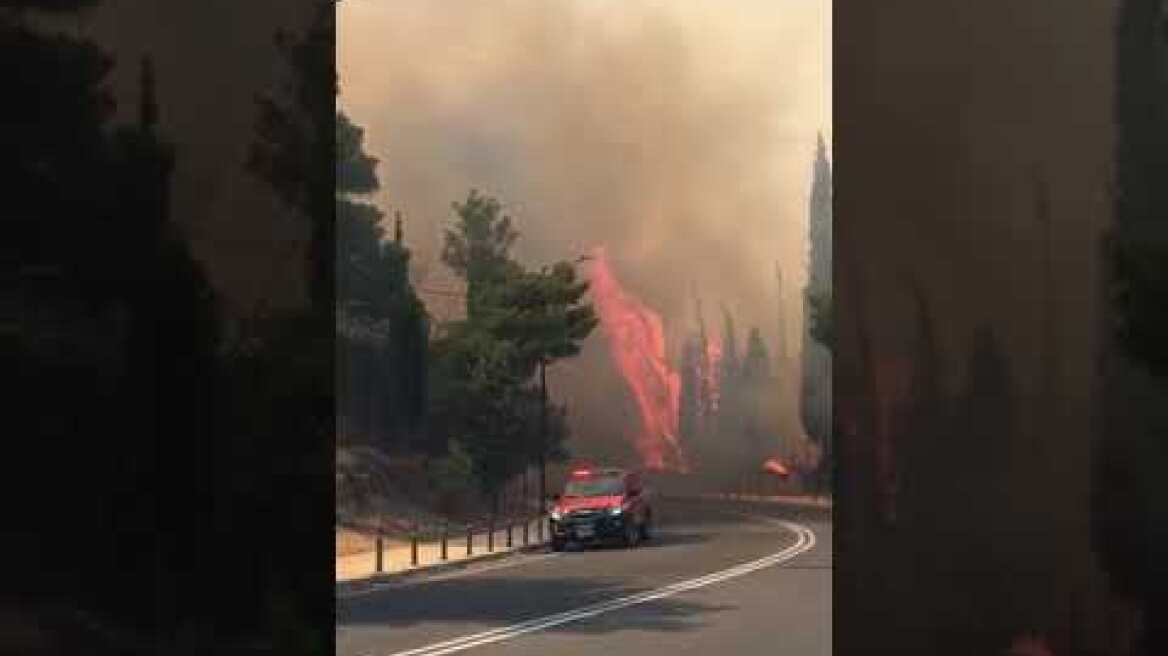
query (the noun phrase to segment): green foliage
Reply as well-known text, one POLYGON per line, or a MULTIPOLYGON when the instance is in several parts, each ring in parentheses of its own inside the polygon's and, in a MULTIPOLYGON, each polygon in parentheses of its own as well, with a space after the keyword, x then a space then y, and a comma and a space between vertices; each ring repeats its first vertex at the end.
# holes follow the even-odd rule
POLYGON ((800 413, 804 430, 812 439, 825 445, 826 451, 831 452, 832 418, 831 402, 833 385, 829 355, 813 347, 816 342, 830 350, 834 347, 830 299, 832 291, 832 166, 827 157, 826 142, 819 134, 812 170, 812 179, 809 206, 809 229, 810 257, 807 283, 804 292, 805 319, 810 339, 804 345, 802 353, 802 383, 800 387, 800 413))
POLYGON ((521 456, 524 450, 528 426, 517 401, 521 383, 514 375, 511 362, 514 351, 513 344, 496 339, 481 327, 471 322, 463 322, 451 327, 447 335, 435 342, 433 355, 436 366, 432 380, 431 428, 445 436, 447 441, 461 445, 472 461, 475 476, 486 492, 492 491, 525 463, 521 456))
POLYGON ((579 280, 575 267, 569 262, 560 262, 536 272, 525 270, 510 258, 509 250, 519 236, 509 217, 500 215, 501 205, 493 198, 482 196, 472 190, 466 202, 453 204, 459 220, 448 230, 442 260, 468 282, 467 322, 474 325, 478 334, 489 334, 494 339, 509 344, 510 375, 520 380, 530 377, 540 361, 548 362, 578 354, 580 342, 592 332, 598 321, 591 305, 581 302, 588 289, 588 282, 579 280))
POLYGON ((501 215, 501 204, 494 198, 479 194, 477 190, 471 190, 466 201, 462 203, 451 203, 459 219, 445 234, 445 243, 442 257, 444 262, 458 274, 469 279, 485 279, 488 273, 503 271, 509 262, 509 251, 519 236, 509 216, 501 215))
POLYGON ((400 243, 385 240, 381 209, 356 197, 379 189, 375 168, 376 160, 363 151, 363 131, 338 111, 336 133, 337 144, 336 239, 337 301, 343 326, 338 340, 339 398, 338 408, 343 420, 344 440, 359 435, 369 442, 388 450, 417 447, 413 439, 420 434, 425 416, 428 322, 423 305, 409 281, 409 251, 400 243))
POLYGON ((491 309, 490 324, 495 335, 515 346, 514 363, 517 377, 526 378, 532 376, 540 361, 548 362, 577 355, 580 349, 580 342, 588 336, 599 322, 591 305, 580 303, 588 288, 588 282, 578 280, 575 268, 564 261, 539 272, 514 272, 497 285, 487 287, 482 298, 491 309))
POLYGON ((810 333, 812 338, 829 350, 833 350, 834 340, 834 330, 832 300, 830 293, 808 293, 807 304, 811 313, 810 322, 810 333))
POLYGON ((371 193, 380 186, 376 176, 376 168, 377 160, 365 153, 363 148, 364 130, 355 124, 342 112, 338 111, 336 115, 336 131, 335 135, 336 157, 336 188, 339 193, 371 193))
POLYGON ((452 441, 449 445, 447 454, 433 461, 430 466, 429 472, 431 488, 439 495, 447 495, 456 496, 468 493, 474 480, 474 463, 469 453, 458 441, 452 441))
POLYGON ((467 319, 447 324, 445 334, 432 345, 431 429, 451 442, 459 444, 473 461, 476 477, 485 492, 493 492, 509 478, 540 457, 557 458, 565 456, 562 445, 567 435, 566 408, 544 407, 533 378, 541 362, 547 364, 579 354, 580 344, 598 324, 592 305, 582 302, 589 284, 579 279, 574 265, 563 261, 537 271, 527 271, 510 257, 510 250, 519 235, 509 217, 502 215, 500 202, 471 190, 466 202, 453 204, 457 221, 446 233, 443 261, 468 282, 467 319), (546 435, 540 428, 546 421, 546 435))
POLYGON ((484 306, 483 294, 491 294, 491 286, 501 283, 503 279, 521 272, 521 268, 510 259, 510 249, 518 237, 518 232, 514 229, 511 218, 501 214, 501 205, 496 199, 481 195, 475 190, 471 190, 465 203, 452 203, 458 218, 454 225, 445 231, 442 259, 455 273, 467 281, 467 314, 469 318, 477 319, 484 306))

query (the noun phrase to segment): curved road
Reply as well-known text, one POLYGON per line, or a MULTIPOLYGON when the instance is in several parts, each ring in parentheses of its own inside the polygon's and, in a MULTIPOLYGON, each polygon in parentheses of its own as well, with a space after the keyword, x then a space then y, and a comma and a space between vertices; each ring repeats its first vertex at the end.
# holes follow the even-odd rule
POLYGON ((799 511, 768 504, 661 501, 657 507, 658 526, 654 539, 633 550, 614 548, 516 556, 475 568, 337 598, 336 653, 345 656, 437 656, 454 653, 475 655, 678 654, 831 654, 831 525, 828 511, 799 511))

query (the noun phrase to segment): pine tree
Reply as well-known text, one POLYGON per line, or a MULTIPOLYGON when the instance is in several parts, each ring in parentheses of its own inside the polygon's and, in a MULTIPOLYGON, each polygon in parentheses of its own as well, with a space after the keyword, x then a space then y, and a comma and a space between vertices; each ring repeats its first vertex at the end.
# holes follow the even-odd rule
POLYGON ((465 202, 451 204, 459 219, 445 232, 442 259, 453 271, 467 281, 466 315, 469 320, 479 319, 481 313, 489 312, 488 301, 484 296, 503 283, 508 276, 516 274, 519 267, 510 259, 510 250, 518 236, 510 217, 501 213, 502 206, 496 199, 480 194, 472 189, 465 202))
POLYGON ((770 396, 774 387, 771 375, 769 355, 758 328, 754 327, 749 331, 746 352, 741 365, 739 398, 736 409, 741 418, 740 423, 740 431, 747 467, 753 468, 765 458, 772 446, 771 441, 773 434, 770 419, 771 400, 770 396))
POLYGON ((832 266, 831 165, 827 158, 823 137, 819 134, 813 170, 809 210, 810 266, 807 286, 804 293, 805 305, 805 326, 803 352, 803 382, 800 403, 803 423, 809 437, 825 445, 827 451, 831 450, 831 355, 815 337, 830 337, 829 311, 832 279, 832 266))
POLYGON ((723 383, 724 394, 726 385, 732 385, 739 375, 740 371, 739 357, 737 351, 736 337, 733 319, 728 309, 724 305, 722 309, 724 320, 724 325, 722 337, 723 351, 722 355, 720 379, 723 383))
POLYGON ((339 411, 345 423, 342 439, 361 434, 383 449, 425 448, 426 444, 419 441, 425 412, 427 324, 424 308, 409 279, 409 252, 402 242, 401 215, 395 217, 394 240, 386 240, 382 211, 364 198, 381 187, 375 169, 377 161, 363 150, 363 130, 352 123, 344 113, 338 111, 336 125, 337 306, 343 330, 339 337, 341 347, 339 411))
POLYGON ((446 233, 442 260, 467 282, 467 318, 448 324, 446 334, 434 344, 435 377, 431 378, 435 402, 430 413, 436 430, 447 439, 456 441, 474 459, 479 479, 489 491, 496 492, 505 480, 533 460, 541 463, 563 452, 559 443, 567 434, 555 425, 557 411, 544 399, 534 405, 538 411, 531 417, 532 377, 559 359, 576 356, 581 344, 598 323, 592 306, 584 301, 589 283, 578 279, 574 264, 562 262, 530 272, 511 258, 510 251, 519 234, 497 200, 472 190, 465 202, 452 204, 457 218, 446 233))

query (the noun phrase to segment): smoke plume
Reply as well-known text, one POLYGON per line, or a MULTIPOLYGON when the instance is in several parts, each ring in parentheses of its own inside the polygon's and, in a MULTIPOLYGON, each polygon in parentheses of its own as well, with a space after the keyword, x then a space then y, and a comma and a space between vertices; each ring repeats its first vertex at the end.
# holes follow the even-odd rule
MULTIPOLYGON (((499 197, 522 231, 515 255, 531 266, 574 257, 604 243, 612 270, 629 292, 661 315, 668 359, 676 363, 682 338, 693 329, 694 294, 727 306, 744 329, 756 325, 773 345, 779 321, 774 262, 780 262, 788 282, 788 335, 799 335, 800 297, 789 290, 805 278, 807 195, 817 130, 830 142, 830 5, 814 0, 649 2, 516 0, 486 3, 458 0, 439 3, 379 0, 347 0, 338 7, 338 61, 343 109, 366 131, 367 147, 381 162, 379 204, 403 211, 420 288, 447 290, 455 285, 438 258, 441 231, 451 220, 450 205, 473 187, 499 197)), ((577 437, 597 444, 627 431, 640 413, 628 396, 598 331, 577 360, 548 370, 554 395, 568 398, 577 437)))

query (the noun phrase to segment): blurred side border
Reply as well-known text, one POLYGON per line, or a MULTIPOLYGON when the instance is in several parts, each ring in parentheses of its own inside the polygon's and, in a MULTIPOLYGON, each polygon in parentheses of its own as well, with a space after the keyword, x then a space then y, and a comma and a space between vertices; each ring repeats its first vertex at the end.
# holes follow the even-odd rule
POLYGON ((834 271, 835 329, 833 410, 837 445, 833 646, 837 653, 1056 654, 1168 654, 1165 576, 1165 386, 1163 379, 1168 218, 1162 174, 1166 155, 1165 9, 1152 0, 1051 5, 1037 0, 871 3, 834 1, 835 126, 834 271))
POLYGON ((5 503, 2 624, 6 644, 18 653, 243 653, 332 654, 332 570, 334 386, 333 252, 335 58, 333 1, 148 3, 134 0, 5 2, 0 9, 0 58, 9 86, 3 116, 4 234, 6 343, 13 345, 3 473, 5 503))

